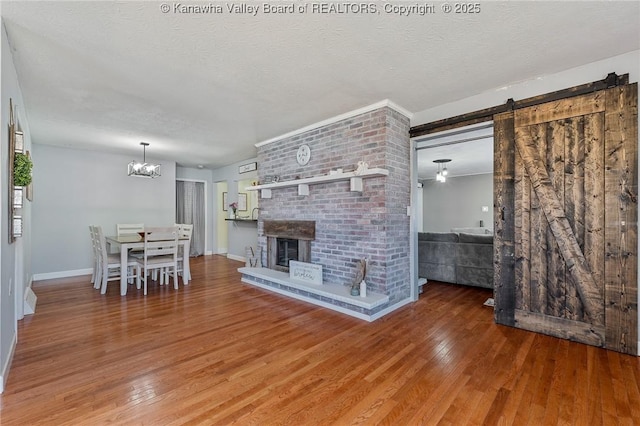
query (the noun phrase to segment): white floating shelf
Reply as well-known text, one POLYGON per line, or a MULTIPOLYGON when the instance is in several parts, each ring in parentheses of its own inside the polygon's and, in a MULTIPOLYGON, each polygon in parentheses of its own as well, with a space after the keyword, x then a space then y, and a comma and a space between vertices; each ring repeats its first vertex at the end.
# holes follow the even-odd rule
POLYGON ((273 189, 292 187, 297 186, 299 195, 309 195, 309 185, 339 181, 350 180, 350 191, 362 192, 363 188, 363 184, 362 179, 375 177, 388 176, 390 172, 386 169, 378 168, 372 168, 361 172, 340 172, 324 175, 281 182, 277 182, 247 187, 244 190, 251 191, 261 190, 261 198, 271 198, 273 189))

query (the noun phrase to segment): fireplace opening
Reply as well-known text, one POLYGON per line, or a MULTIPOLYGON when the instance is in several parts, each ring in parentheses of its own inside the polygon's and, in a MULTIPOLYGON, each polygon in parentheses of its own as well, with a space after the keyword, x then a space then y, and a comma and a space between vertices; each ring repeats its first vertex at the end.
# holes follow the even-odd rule
POLYGON ((264 234, 267 238, 267 267, 276 270, 284 272, 289 272, 289 262, 293 260, 304 262, 311 262, 311 244, 315 237, 315 221, 264 220, 263 225, 264 234))
POLYGON ((281 238, 277 238, 277 260, 276 264, 283 267, 288 268, 290 260, 299 260, 298 254, 299 248, 298 239, 281 238))

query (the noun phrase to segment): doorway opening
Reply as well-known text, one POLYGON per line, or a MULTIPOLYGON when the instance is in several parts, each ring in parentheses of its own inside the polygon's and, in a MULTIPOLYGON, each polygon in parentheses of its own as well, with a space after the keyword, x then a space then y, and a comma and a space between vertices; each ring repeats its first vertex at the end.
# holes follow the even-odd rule
POLYGON ((199 256, 204 255, 207 251, 208 220, 207 205, 207 182, 200 180, 176 179, 176 223, 183 224, 193 224, 193 230, 190 245, 189 256, 199 256))
POLYGON ((414 139, 417 159, 418 198, 417 214, 418 250, 418 277, 424 282, 435 281, 493 289, 493 126, 490 121, 480 124, 434 134, 414 139))

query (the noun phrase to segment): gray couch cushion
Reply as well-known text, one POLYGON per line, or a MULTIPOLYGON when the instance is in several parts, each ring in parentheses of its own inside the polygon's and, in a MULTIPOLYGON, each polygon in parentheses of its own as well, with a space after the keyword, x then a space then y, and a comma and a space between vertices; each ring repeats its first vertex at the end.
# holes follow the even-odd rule
POLYGON ((456 283, 456 268, 454 264, 440 264, 424 262, 419 262, 419 276, 432 280, 451 283, 456 283))
POLYGON ((467 266, 479 268, 485 268, 493 270, 493 244, 482 244, 460 243, 456 245, 456 265, 461 266, 467 266))
POLYGON ((467 285, 486 288, 493 288, 493 278, 494 272, 492 268, 472 268, 461 266, 457 266, 456 271, 456 275, 457 283, 467 285))
POLYGON ((493 235, 463 233, 459 234, 451 233, 433 233, 419 233, 418 250, 419 276, 432 280, 491 288, 493 287, 493 235))
POLYGON ((489 288, 493 287, 493 235, 469 234, 463 233, 458 236, 460 241, 456 246, 456 277, 457 283, 489 288))
POLYGON ((460 233, 459 236, 459 243, 467 243, 488 244, 493 244, 493 235, 484 234, 480 234, 460 233))
POLYGON ((419 276, 434 280, 455 283, 456 275, 455 261, 456 257, 456 247, 458 239, 458 235, 454 233, 419 233, 418 251, 419 269, 419 276))
POLYGON ((424 233, 419 233, 419 241, 427 241, 448 242, 458 242, 458 234, 454 233, 445 233, 429 232, 424 233))

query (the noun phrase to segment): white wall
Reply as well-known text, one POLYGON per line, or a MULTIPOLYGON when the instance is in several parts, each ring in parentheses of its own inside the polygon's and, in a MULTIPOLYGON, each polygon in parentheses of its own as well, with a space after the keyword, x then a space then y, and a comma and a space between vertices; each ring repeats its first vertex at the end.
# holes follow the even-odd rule
POLYGON ((441 183, 434 180, 423 181, 423 226, 424 232, 450 232, 451 228, 468 227, 480 227, 479 221, 483 220, 485 228, 493 229, 493 174, 484 174, 479 175, 447 178, 446 183, 441 183), (482 212, 481 206, 488 207, 489 212, 482 212))
POLYGON ((83 274, 92 266, 92 254, 88 228, 90 224, 102 226, 106 235, 115 235, 116 223, 143 223, 147 226, 164 226, 175 223, 175 188, 176 168, 174 162, 162 161, 162 176, 154 179, 127 176, 127 164, 131 161, 130 156, 107 154, 102 152, 78 150, 33 144, 34 173, 33 232, 33 267, 34 279, 42 279, 83 274))
POLYGON ((1 103, 0 111, 1 119, 0 170, 2 171, 0 182, 0 251, 1 255, 0 274, 0 392, 2 392, 8 373, 17 339, 17 319, 22 318, 24 294, 24 289, 30 285, 31 252, 31 206, 28 201, 24 200, 24 207, 21 211, 23 218, 23 236, 12 244, 8 244, 8 190, 8 147, 9 99, 12 99, 15 110, 15 119, 24 134, 25 149, 31 149, 31 139, 24 104, 5 29, 3 23, 0 29, 1 46, 0 44, 1 63, 0 73, 1 81, 0 91, 1 103))
POLYGON ((228 192, 228 185, 226 180, 224 181, 216 182, 214 191, 215 201, 214 221, 216 225, 215 236, 215 240, 216 244, 214 252, 217 254, 228 254, 228 224, 225 220, 226 214, 222 206, 224 197, 223 194, 228 192))

